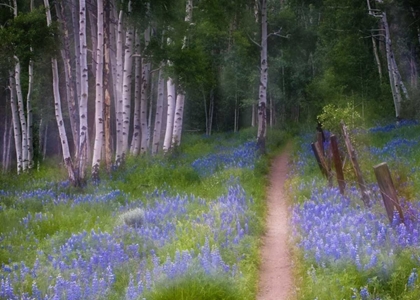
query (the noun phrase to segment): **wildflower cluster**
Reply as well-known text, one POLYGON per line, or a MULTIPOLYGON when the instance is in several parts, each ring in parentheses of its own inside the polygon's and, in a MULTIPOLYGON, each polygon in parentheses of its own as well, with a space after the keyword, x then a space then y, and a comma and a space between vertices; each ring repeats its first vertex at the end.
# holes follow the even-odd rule
POLYGON ((193 169, 199 174, 204 177, 209 176, 221 169, 239 168, 243 168, 254 169, 255 162, 258 157, 258 152, 256 146, 256 142, 247 142, 242 145, 238 147, 232 148, 221 148, 219 152, 214 154, 209 155, 195 160, 192 164, 193 169))
POLYGON ((375 157, 382 161, 388 161, 399 160, 402 158, 410 157, 416 151, 417 151, 416 147, 419 143, 419 140, 413 140, 402 138, 395 138, 387 143, 381 147, 370 147, 369 149, 371 154, 375 157))
POLYGON ((397 213, 394 218, 394 222, 390 225, 382 203, 377 186, 372 186, 372 207, 368 208, 358 205, 360 201, 360 193, 354 188, 350 189, 348 196, 342 196, 337 189, 326 188, 318 189, 314 186, 312 195, 304 204, 294 207, 293 214, 293 222, 298 228, 295 233, 299 241, 298 245, 304 250, 305 259, 315 261, 318 265, 326 267, 342 267, 349 263, 356 265, 359 270, 367 270, 375 268, 386 268, 391 266, 395 254, 408 247, 420 247, 419 235, 420 229, 420 222, 418 222, 420 215, 420 205, 404 203, 411 216, 400 222, 397 213))
MULTIPOLYGON (((91 299, 106 298, 111 292, 120 272, 130 270, 128 275, 130 279, 125 293, 126 299, 139 299, 144 291, 152 289, 157 283, 167 282, 181 276, 201 273, 209 275, 239 276, 235 263, 242 258, 239 252, 233 262, 227 263, 222 255, 222 251, 229 251, 242 241, 248 231, 248 224, 250 216, 248 212, 250 202, 241 186, 230 186, 228 193, 212 201, 196 198, 192 196, 169 196, 163 192, 156 192, 149 196, 149 204, 143 205, 138 203, 125 205, 120 208, 121 214, 125 211, 141 211, 143 222, 137 226, 117 223, 112 232, 97 230, 73 234, 63 242, 52 240, 52 251, 47 253, 39 252, 36 260, 32 267, 28 267, 24 263, 3 265, 0 272, 0 298, 11 299, 91 299), (205 228, 205 236, 194 236, 197 240, 197 249, 180 249, 171 257, 169 253, 160 251, 164 247, 179 238, 176 224, 189 223, 189 232, 193 237, 199 228, 205 228)), ((41 220, 47 217, 46 213, 45 214, 28 215, 23 221, 33 218, 41 220)), ((72 204, 84 201, 72 199, 72 204)), ((92 199, 87 195, 82 199, 92 199)), ((111 195, 106 193, 105 199, 111 195)), ((117 192, 114 196, 121 195, 117 192)))
MULTIPOLYGON (((341 295, 355 299, 378 299, 384 295, 393 297, 404 292, 414 292, 418 286, 417 266, 420 260, 418 252, 420 248, 420 203, 412 199, 406 200, 400 196, 400 200, 404 214, 403 221, 395 211, 393 221, 389 221, 378 186, 370 183, 367 187, 371 203, 370 207, 364 207, 360 193, 356 187, 347 187, 345 196, 341 195, 338 188, 323 187, 315 180, 302 179, 311 164, 315 163, 308 140, 304 137, 301 141, 302 145, 295 160, 292 174, 295 202, 292 212, 293 234, 295 243, 302 251, 305 262, 310 267, 307 274, 314 286, 327 277, 330 283, 339 282, 333 277, 350 271, 357 276, 358 286, 337 286, 341 295), (401 288, 389 279, 395 275, 397 271, 402 281, 401 288), (374 284, 388 285, 382 290, 374 284), (403 268, 401 262, 406 264, 403 268), (320 274, 318 279, 318 269, 320 274)), ((415 182, 418 178, 415 173, 420 169, 416 164, 418 140, 407 138, 410 134, 414 137, 414 132, 407 131, 405 138, 393 133, 382 147, 369 147, 362 157, 373 160, 400 162, 412 172, 411 180, 415 182)), ((383 133, 396 129, 395 124, 369 129, 369 134, 383 133)), ((417 122, 402 122, 399 126, 414 126, 417 122)), ((308 289, 319 291, 312 286, 308 289)), ((380 136, 384 141, 387 135, 380 136)))
POLYGON ((420 123, 418 121, 414 120, 403 120, 398 123, 400 124, 392 123, 393 124, 380 125, 370 128, 369 131, 371 133, 385 132, 389 132, 394 130, 400 127, 413 126, 417 125, 420 123))

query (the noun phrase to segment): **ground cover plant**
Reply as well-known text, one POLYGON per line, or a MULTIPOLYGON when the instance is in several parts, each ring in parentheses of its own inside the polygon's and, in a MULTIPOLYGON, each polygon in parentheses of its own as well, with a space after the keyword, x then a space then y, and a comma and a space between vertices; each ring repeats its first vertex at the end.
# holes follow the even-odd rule
POLYGON ((50 170, 41 171, 45 176, 27 175, 21 184, 14 182, 8 187, 5 177, 0 192, 0 299, 172 299, 175 294, 184 299, 216 299, 255 299, 258 261, 258 241, 263 227, 265 178, 255 143, 247 139, 247 132, 237 136, 232 134, 210 138, 196 138, 170 157, 129 159, 124 169, 113 172, 110 179, 103 174, 101 182, 91 183, 83 190, 74 189, 65 181, 49 178, 50 170))
POLYGON ((289 183, 292 202, 293 242, 296 246, 295 251, 297 265, 296 276, 298 284, 297 299, 420 299, 420 283, 418 279, 418 272, 420 264, 420 233, 419 169, 420 150, 418 146, 420 127, 416 122, 405 122, 397 126, 393 124, 375 127, 368 130, 355 130, 353 134, 359 155, 360 163, 366 179, 372 206, 365 208, 358 190, 350 178, 345 196, 340 194, 338 188, 329 188, 325 179, 322 178, 308 143, 313 137, 306 135, 299 139, 289 183), (388 161, 404 212, 404 220, 400 220, 398 214, 394 214, 394 220, 390 225, 378 187, 374 180, 373 166, 384 161, 388 161))

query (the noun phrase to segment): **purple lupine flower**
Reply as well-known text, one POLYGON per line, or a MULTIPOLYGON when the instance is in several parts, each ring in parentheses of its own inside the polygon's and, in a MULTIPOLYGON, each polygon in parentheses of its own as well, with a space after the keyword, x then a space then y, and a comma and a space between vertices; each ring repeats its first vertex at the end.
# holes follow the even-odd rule
POLYGON ((407 284, 408 289, 413 290, 416 284, 416 282, 418 277, 417 270, 416 268, 413 268, 412 271, 409 276, 407 284))

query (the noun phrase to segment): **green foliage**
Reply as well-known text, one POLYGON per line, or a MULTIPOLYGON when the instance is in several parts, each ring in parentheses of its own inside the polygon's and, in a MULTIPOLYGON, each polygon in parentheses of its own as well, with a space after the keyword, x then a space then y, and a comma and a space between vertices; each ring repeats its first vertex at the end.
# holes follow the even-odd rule
POLYGON ((346 126, 351 129, 356 128, 361 126, 362 120, 360 114, 356 111, 351 103, 347 103, 345 107, 338 107, 333 104, 329 104, 323 107, 322 113, 317 117, 319 123, 321 123, 324 129, 331 131, 332 133, 339 134, 341 131, 340 122, 343 121, 346 126))
POLYGON ((8 20, 4 26, 0 28, 0 60, 3 66, 6 64, 12 65, 14 55, 16 55, 22 62, 27 63, 29 59, 36 60, 40 57, 46 55, 51 56, 57 53, 59 44, 58 39, 58 27, 56 23, 53 23, 49 28, 47 25, 45 11, 41 9, 36 9, 28 13, 21 13, 15 18, 8 20))

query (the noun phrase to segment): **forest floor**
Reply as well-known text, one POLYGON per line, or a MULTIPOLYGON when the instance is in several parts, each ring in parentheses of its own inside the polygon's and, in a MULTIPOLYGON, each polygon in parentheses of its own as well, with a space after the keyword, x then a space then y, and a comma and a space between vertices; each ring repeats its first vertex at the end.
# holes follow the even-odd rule
POLYGON ((266 231, 262 241, 260 275, 257 300, 281 300, 293 298, 293 285, 292 260, 289 245, 290 228, 289 227, 289 217, 286 194, 284 186, 287 177, 289 156, 291 149, 290 142, 285 148, 281 155, 277 156, 273 161, 269 175, 269 185, 267 193, 267 216, 266 231))

